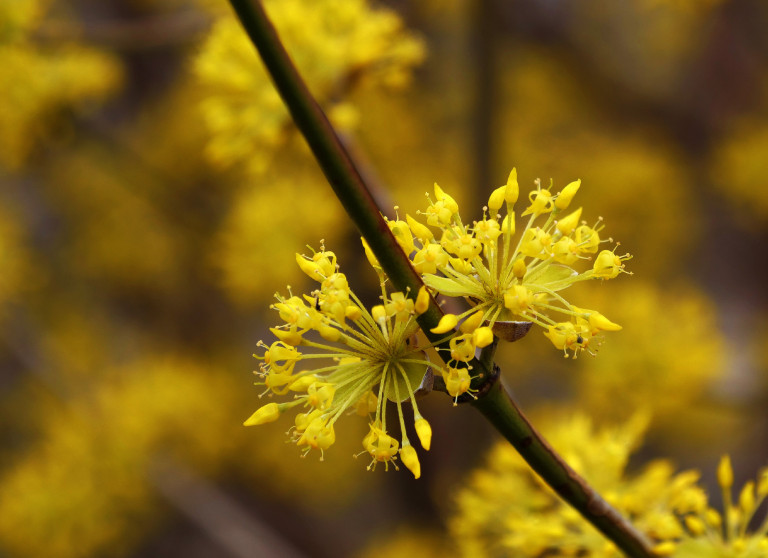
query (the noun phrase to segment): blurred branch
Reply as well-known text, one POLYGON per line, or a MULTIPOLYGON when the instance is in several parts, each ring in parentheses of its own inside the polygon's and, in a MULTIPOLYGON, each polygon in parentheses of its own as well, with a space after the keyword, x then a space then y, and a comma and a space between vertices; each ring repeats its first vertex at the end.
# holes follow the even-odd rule
POLYGON ((471 198, 475 208, 483 207, 487 202, 486 190, 493 185, 492 166, 494 159, 494 115, 498 85, 495 72, 496 58, 496 43, 495 39, 496 29, 496 9, 494 0, 478 0, 473 6, 474 54, 474 108, 473 115, 475 182, 471 198))
POLYGON ((211 26, 211 19, 200 11, 187 10, 171 14, 154 16, 150 18, 137 20, 103 21, 83 23, 76 23, 61 21, 45 21, 33 33, 33 39, 43 43, 59 43, 69 41, 88 42, 123 51, 133 51, 150 50, 162 47, 190 43, 196 41, 211 26))
MULTIPOLYGON (((423 283, 395 239, 355 165, 320 107, 309 91, 284 48, 261 3, 256 0, 230 0, 244 28, 256 47, 275 85, 297 126, 304 136, 335 193, 369 245, 392 282, 399 290, 408 290, 413 297, 423 283)), ((532 426, 522 412, 512 401, 499 379, 499 368, 492 365, 496 342, 483 351, 470 365, 478 376, 476 400, 473 404, 513 445, 534 470, 566 501, 630 557, 645 558, 653 556, 649 541, 609 505, 580 477, 560 457, 532 426)), ((437 324, 441 312, 433 299, 429 311, 420 317, 419 323, 426 334, 430 335, 429 329, 437 324)))
POLYGON ((156 489, 170 504, 188 518, 202 531, 237 558, 303 558, 304 555, 297 550, 286 540, 260 521, 213 484, 198 476, 183 464, 168 458, 157 458, 150 471, 150 477, 156 489))

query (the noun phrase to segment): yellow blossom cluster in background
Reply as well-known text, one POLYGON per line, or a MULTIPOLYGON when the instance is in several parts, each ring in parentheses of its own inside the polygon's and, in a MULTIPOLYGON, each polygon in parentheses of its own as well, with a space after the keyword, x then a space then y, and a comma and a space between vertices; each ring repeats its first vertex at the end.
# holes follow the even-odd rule
POLYGON ((732 125, 724 142, 719 145, 712 162, 712 174, 715 184, 721 191, 736 212, 745 214, 753 220, 762 221, 768 216, 768 195, 761 184, 768 171, 764 155, 768 142, 768 121, 763 117, 746 120, 732 125))
MULTIPOLYGON (((295 63, 312 92, 329 113, 333 122, 342 129, 352 129, 357 119, 355 107, 343 98, 347 90, 361 80, 371 81, 380 87, 402 87, 408 83, 412 67, 422 61, 425 52, 422 42, 406 30, 395 12, 382 8, 374 8, 365 0, 281 0, 266 3, 266 8, 295 63)), ((232 16, 222 16, 215 24, 195 64, 196 71, 208 94, 200 106, 211 135, 207 151, 212 161, 226 166, 240 161, 258 172, 265 169, 270 160, 270 152, 282 145, 290 126, 288 113, 267 75, 261 68, 257 54, 238 22, 232 16)))
POLYGON ((0 92, 0 165, 11 170, 21 167, 37 143, 51 134, 66 135, 66 122, 57 122, 57 114, 64 109, 87 111, 98 101, 102 100, 118 86, 121 73, 118 61, 107 53, 71 42, 53 45, 44 43, 32 35, 40 24, 48 2, 10 0, 0 10, 0 83, 4 84, 0 92))
POLYGON ((337 245, 347 229, 339 224, 343 219, 343 210, 336 200, 315 186, 322 184, 323 176, 303 154, 290 150, 294 160, 289 169, 285 154, 278 157, 256 182, 249 181, 236 192, 232 209, 226 216, 211 243, 209 259, 217 280, 233 300, 247 306, 268 300, 277 288, 274 279, 277 274, 285 284, 299 285, 305 278, 291 258, 275 258, 274 254, 280 251, 286 253, 294 252, 308 242, 323 238, 330 245, 337 245), (284 203, 289 200, 287 212, 273 211, 274 206, 284 203), (253 271, 262 268, 269 261, 270 273, 253 271))
POLYGON ((725 340, 719 326, 715 308, 706 295, 690 285, 671 285, 663 292, 638 277, 617 286, 609 290, 599 287, 590 289, 589 295, 603 307, 610 307, 612 315, 626 327, 601 348, 599 358, 584 363, 573 380, 579 401, 597 418, 624 420, 636 410, 652 410, 655 419, 675 420, 675 414, 706 394, 714 379, 722 376, 725 360, 725 340))
MULTIPOLYGON (((583 414, 566 417, 560 412, 548 416, 541 428, 557 452, 612 505, 654 541, 655 551, 663 556, 758 558, 768 553, 768 520, 761 526, 749 528, 751 519, 768 494, 768 467, 759 474, 757 482, 750 481, 742 488, 737 503, 731 503, 733 476, 728 457, 721 459, 718 478, 725 500, 725 512, 719 512, 710 504, 705 490, 700 487, 698 471, 675 472, 672 464, 665 460, 653 460, 633 475, 626 471, 630 455, 641 442, 646 419, 639 415, 620 426, 598 428, 583 414)), ((518 557, 571 556, 618 557, 622 554, 575 511, 565 505, 508 444, 502 442, 491 451, 485 466, 475 471, 457 497, 457 511, 450 523, 451 532, 463 556, 513 556, 518 557)))

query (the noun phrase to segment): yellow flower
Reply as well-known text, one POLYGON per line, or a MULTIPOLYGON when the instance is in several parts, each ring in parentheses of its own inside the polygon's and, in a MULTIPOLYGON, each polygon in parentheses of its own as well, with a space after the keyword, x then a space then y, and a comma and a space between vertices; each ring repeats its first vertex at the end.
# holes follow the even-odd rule
POLYGON ((407 436, 402 402, 410 401, 413 409, 415 430, 423 448, 428 451, 431 440, 431 429, 428 422, 420 415, 415 395, 431 363, 424 352, 429 346, 420 346, 415 337, 419 329, 415 316, 426 309, 426 290, 422 289, 415 303, 401 293, 388 294, 382 281, 381 304, 368 310, 350 289, 345 274, 339 273, 335 253, 322 250, 309 257, 297 255, 298 266, 320 286, 309 295, 282 297, 273 306, 283 323, 271 330, 279 340, 269 345, 259 342, 265 350, 258 358, 263 361, 258 374, 271 396, 294 392, 293 400, 279 403, 271 402, 261 407, 244 424, 256 425, 274 421, 288 409, 302 408, 291 431, 292 440, 301 448, 304 455, 315 448, 322 453, 335 443, 335 423, 350 410, 365 416, 374 413, 368 433, 363 440, 363 446, 371 457, 370 470, 380 462, 396 465, 397 455, 417 479, 421 475, 418 457, 407 436), (389 436, 386 412, 386 401, 393 401, 397 407, 401 441, 389 436), (311 340, 313 331, 323 340, 311 340), (307 365, 311 361, 319 362, 316 366, 307 365))
MULTIPOLYGON (((612 240, 601 240, 600 235, 603 226, 600 220, 592 226, 580 222, 582 207, 564 215, 581 185, 580 180, 569 183, 560 193, 551 193, 550 188, 542 188, 539 180, 528 198, 530 203, 520 216, 529 216, 519 236, 514 240, 516 225, 513 207, 519 196, 517 173, 513 168, 506 184, 493 191, 482 219, 466 226, 460 217, 458 203, 436 184, 434 198, 423 213, 428 227, 407 215, 406 223, 398 222, 398 240, 402 245, 412 247, 414 267, 422 274, 426 285, 446 296, 465 298, 471 305, 470 309, 454 318, 452 328, 464 317, 480 310, 489 328, 498 322, 521 320, 534 322, 545 329, 545 335, 568 356, 589 349, 591 340, 601 331, 616 331, 620 327, 595 311, 577 308, 559 294, 574 283, 591 279, 612 279, 625 272, 624 263, 630 255, 618 255, 612 250, 601 250, 590 267, 580 272, 575 269, 578 262, 591 260, 601 244, 612 240), (405 237, 404 225, 408 225, 412 233, 405 237), (439 234, 433 234, 428 226, 439 228, 439 234), (551 317, 556 313, 562 314, 565 319, 551 317)), ((464 361, 474 347, 460 345, 460 340, 453 340, 452 360, 464 361)))

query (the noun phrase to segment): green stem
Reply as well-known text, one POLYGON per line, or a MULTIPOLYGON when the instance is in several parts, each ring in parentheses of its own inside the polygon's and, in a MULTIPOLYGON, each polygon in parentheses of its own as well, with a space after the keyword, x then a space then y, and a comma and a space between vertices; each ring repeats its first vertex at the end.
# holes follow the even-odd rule
POLYGON ((634 558, 647 558, 655 556, 652 549, 652 543, 625 518, 609 504, 580 476, 559 456, 528 420, 516 404, 500 381, 495 381, 483 396, 470 403, 481 412, 516 449, 531 467, 555 492, 609 539, 628 556, 634 558))
MULTIPOLYGON (((354 164, 322 110, 312 96, 295 68, 258 0, 230 0, 243 26, 256 47, 274 83, 296 124, 308 143, 332 188, 394 285, 414 297, 423 283, 398 244, 381 215, 380 211, 354 164)), ((482 350, 480 358, 470 363, 478 378, 472 385, 478 390, 472 403, 513 445, 537 473, 564 499, 631 557, 648 558, 654 556, 646 539, 612 508, 552 450, 511 400, 499 380, 499 369, 492 364, 496 343, 482 350)), ((418 318, 422 329, 434 343, 441 337, 428 331, 439 322, 442 312, 433 299, 428 311, 418 318)))
MULTIPOLYGON (((259 52, 260 56, 297 127, 302 133, 336 195, 377 258, 382 268, 396 287, 409 292, 409 297, 414 298, 423 284, 420 276, 413 268, 391 232, 378 207, 355 165, 326 116, 312 95, 290 59, 259 1, 255 0, 230 0, 243 26, 259 52)), ((428 311, 419 318, 419 324, 434 343, 439 337, 428 331, 439 322, 443 314, 433 299, 428 311)))

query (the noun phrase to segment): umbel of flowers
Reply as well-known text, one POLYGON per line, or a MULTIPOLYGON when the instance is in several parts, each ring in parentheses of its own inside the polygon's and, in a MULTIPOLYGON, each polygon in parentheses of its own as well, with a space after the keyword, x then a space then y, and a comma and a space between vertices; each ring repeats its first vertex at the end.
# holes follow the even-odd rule
POLYGON ((613 240, 600 238, 603 225, 600 219, 591 225, 581 220, 582 208, 568 211, 581 183, 580 179, 570 183, 558 193, 551 192, 551 185, 543 189, 539 180, 528 196, 529 204, 520 215, 525 225, 518 236, 514 208, 519 196, 517 173, 513 168, 506 184, 493 191, 483 212, 483 219, 469 224, 463 223, 457 202, 435 183, 434 200, 428 195, 429 205, 420 215, 426 224, 408 215, 405 221, 390 221, 390 226, 427 286, 448 297, 462 297, 470 303, 470 309, 459 315, 446 315, 435 331, 444 332, 451 330, 463 317, 480 315, 476 320, 492 328, 497 335, 503 338, 503 323, 519 318, 542 326, 554 346, 575 357, 580 351, 588 350, 594 337, 602 331, 614 331, 622 328, 596 311, 578 307, 565 300, 559 293, 576 282, 594 279, 612 279, 624 272, 624 263, 631 255, 617 255, 614 249, 601 249, 601 245, 613 240), (580 265, 587 263, 585 271, 576 270, 580 265))
POLYGON ((297 254, 297 264, 311 278, 320 284, 310 295, 284 297, 277 295, 278 302, 273 305, 283 323, 271 330, 278 339, 270 345, 259 343, 265 352, 255 357, 263 361, 258 374, 268 393, 281 396, 293 393, 293 399, 281 403, 271 402, 261 407, 244 424, 248 426, 272 422, 287 410, 296 409, 295 423, 288 433, 305 455, 314 448, 322 452, 335 443, 335 423, 351 411, 370 418, 370 428, 363 440, 363 446, 371 458, 370 470, 383 461, 385 469, 399 458, 417 479, 420 475, 420 464, 415 450, 407 436, 402 402, 410 401, 413 411, 416 433, 423 448, 428 451, 431 440, 431 426, 419 413, 415 393, 431 363, 416 338, 419 328, 414 317, 427 309, 429 298, 425 288, 420 291, 415 302, 399 292, 388 294, 382 281, 381 304, 368 310, 349 287, 346 276, 338 271, 336 257, 333 252, 322 250, 309 258, 297 254), (400 441, 389 435, 386 410, 387 400, 396 404, 401 435, 400 441))
POLYGON ((428 310, 429 294, 423 286, 414 301, 401 292, 387 293, 386 276, 364 239, 363 243, 368 260, 380 276, 381 303, 368 310, 351 290, 345 275, 339 271, 335 254, 323 248, 309 257, 296 254, 297 264, 319 287, 307 295, 276 296, 278 302, 273 305, 283 323, 271 329, 277 340, 269 345, 258 342, 264 353, 254 356, 263 361, 257 373, 266 390, 262 395, 292 396, 287 402, 271 402, 258 409, 244 424, 255 425, 271 422, 290 409, 298 410, 289 433, 304 455, 317 448, 321 455, 335 442, 335 423, 350 411, 369 418, 369 431, 362 444, 371 458, 370 470, 383 461, 386 469, 398 459, 418 478, 421 472, 418 457, 407 436, 403 404, 409 401, 414 413, 414 428, 424 450, 430 449, 431 427, 419 412, 415 394, 429 368, 441 374, 446 390, 456 401, 463 393, 471 393, 472 365, 478 350, 490 346, 496 337, 504 337, 506 324, 515 317, 541 325, 555 346, 566 354, 588 350, 592 341, 600 332, 622 329, 598 312, 573 306, 558 293, 577 281, 596 278, 611 279, 624 272, 624 261, 631 257, 606 249, 600 251, 602 226, 600 221, 591 226, 580 221, 581 208, 563 215, 581 184, 577 180, 554 195, 538 183, 522 216, 530 216, 519 238, 515 236, 514 206, 519 190, 514 169, 505 185, 492 192, 482 221, 464 225, 456 202, 438 186, 424 214, 426 225, 411 217, 388 221, 389 227, 428 288, 447 296, 466 298, 471 308, 460 314, 446 314, 431 331, 445 337, 439 340, 439 358, 429 361, 426 351, 433 348, 420 333, 416 317, 428 310), (386 401, 394 402, 398 415, 400 441, 389 434, 386 412, 386 401), (576 271, 573 266, 584 261, 592 262, 585 271, 576 271), (558 321, 550 316, 556 312, 565 317, 558 321))

